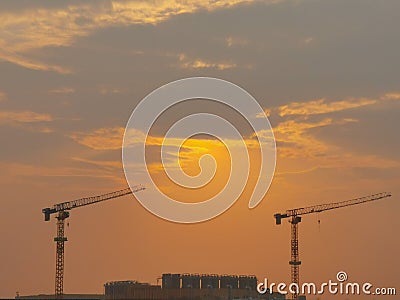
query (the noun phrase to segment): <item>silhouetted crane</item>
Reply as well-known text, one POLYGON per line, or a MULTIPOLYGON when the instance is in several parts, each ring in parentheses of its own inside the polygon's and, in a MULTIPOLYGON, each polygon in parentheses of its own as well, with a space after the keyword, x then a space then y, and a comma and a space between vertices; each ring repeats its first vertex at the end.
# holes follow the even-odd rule
POLYGON ((63 293, 64 264, 64 244, 67 240, 64 234, 65 226, 65 221, 70 215, 69 211, 75 208, 93 204, 104 201, 117 198, 146 189, 141 185, 133 187, 101 195, 88 197, 56 204, 51 208, 45 208, 41 210, 44 214, 45 221, 49 221, 51 215, 56 213, 57 225, 57 237, 53 238, 56 243, 56 266, 55 289, 55 297, 61 297, 63 293))
MULTIPOLYGON (((331 203, 327 204, 322 204, 303 208, 299 208, 287 210, 284 214, 278 213, 274 215, 277 225, 281 224, 281 219, 286 218, 290 218, 289 222, 291 223, 291 261, 289 261, 291 268, 291 283, 299 287, 299 266, 301 265, 301 261, 299 260, 298 237, 298 225, 301 221, 300 215, 315 213, 359 204, 378 200, 392 196, 391 193, 384 192, 363 197, 340 202, 331 203)), ((291 294, 293 295, 293 299, 297 300, 298 296, 298 292, 291 294)))

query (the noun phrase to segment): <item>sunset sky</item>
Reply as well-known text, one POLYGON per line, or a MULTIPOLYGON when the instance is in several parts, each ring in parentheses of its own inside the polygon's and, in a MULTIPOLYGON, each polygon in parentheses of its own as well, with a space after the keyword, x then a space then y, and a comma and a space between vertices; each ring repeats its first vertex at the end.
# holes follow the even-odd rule
MULTIPOLYGON (((245 190, 235 205, 219 217, 203 223, 187 225, 168 222, 151 214, 130 196, 72 211, 67 230, 64 293, 102 293, 104 282, 130 279, 153 283, 163 273, 255 274, 260 280, 265 277, 274 282, 290 282, 290 224, 275 225, 273 214, 287 209, 323 203, 335 202, 385 191, 392 192, 393 197, 377 202, 304 217, 300 227, 301 281, 324 282, 335 277, 337 272, 346 271, 351 281, 370 282, 377 286, 400 288, 399 196, 400 192, 400 58, 400 2, 396 0, 336 0, 273 0, 267 1, 244 0, 52 1, 21 1, 0 2, 0 204, 0 297, 14 297, 17 291, 22 295, 54 293, 56 223, 44 222, 41 209, 63 201, 114 191, 126 187, 121 158, 122 140, 126 124, 135 106, 149 93, 168 82, 187 77, 206 76, 228 80, 244 88, 257 99, 270 120, 276 140, 277 160, 275 175, 269 191, 260 205, 250 210, 247 206, 257 177, 252 172, 245 190)), ((227 178, 226 149, 217 141, 194 136, 180 154, 186 172, 194 176, 199 172, 198 159, 202 154, 213 154, 218 164, 216 179, 201 194, 175 188, 159 174, 158 149, 150 150, 150 168, 166 192, 184 201, 197 201, 215 194, 227 178)), ((256 171, 259 158, 250 140, 252 133, 240 117, 208 101, 196 100, 170 109, 159 121, 151 133, 152 146, 158 146, 162 135, 172 123, 188 114, 201 111, 213 111, 234 121, 250 148, 252 168, 256 171)), ((320 299, 342 299, 339 295, 320 299)))

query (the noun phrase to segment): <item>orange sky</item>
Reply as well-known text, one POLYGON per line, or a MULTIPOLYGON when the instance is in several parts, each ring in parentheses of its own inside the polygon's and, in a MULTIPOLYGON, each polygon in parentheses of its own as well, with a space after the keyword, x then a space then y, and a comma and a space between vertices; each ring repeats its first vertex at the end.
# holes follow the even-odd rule
MULTIPOLYGON (((149 159, 154 178, 168 194, 182 201, 200 201, 217 193, 227 179, 229 167, 226 149, 221 143, 196 136, 186 142, 180 154, 182 167, 191 175, 199 173, 198 158, 204 154, 213 154, 218 166, 214 180, 201 191, 177 189, 162 174, 158 159, 161 136, 171 124, 186 115, 197 112, 213 112, 231 119, 248 143, 251 161, 251 174, 245 190, 235 205, 219 217, 202 223, 186 225, 169 222, 152 215, 130 196, 72 211, 67 229, 65 293, 102 293, 105 281, 130 279, 154 283, 163 272, 235 274, 251 274, 274 281, 290 282, 290 227, 286 221, 280 227, 274 224, 273 214, 291 208, 345 200, 383 191, 393 192, 393 197, 381 201, 304 217, 300 227, 301 281, 323 282, 335 278, 337 271, 347 271, 351 280, 399 288, 399 212, 400 144, 398 133, 400 106, 399 19, 396 13, 400 9, 398 1, 368 2, 358 0, 349 5, 344 1, 328 3, 324 1, 200 1, 101 1, 95 4, 79 1, 56 3, 52 1, 34 2, 4 1, 0 3, 0 183, 1 197, 0 224, 1 248, 0 297, 14 297, 17 290, 22 295, 54 292, 55 264, 55 221, 44 222, 41 209, 60 202, 113 191, 126 186, 121 160, 122 136, 131 112, 143 97, 164 83, 191 76, 209 76, 229 80, 244 88, 256 98, 269 117, 277 143, 277 162, 275 175, 269 191, 259 206, 250 210, 248 204, 259 166, 259 154, 251 139, 253 132, 236 114, 212 103, 197 101, 172 108, 159 120, 152 133, 149 159)), ((327 296, 320 299, 339 299, 341 296, 327 296)))

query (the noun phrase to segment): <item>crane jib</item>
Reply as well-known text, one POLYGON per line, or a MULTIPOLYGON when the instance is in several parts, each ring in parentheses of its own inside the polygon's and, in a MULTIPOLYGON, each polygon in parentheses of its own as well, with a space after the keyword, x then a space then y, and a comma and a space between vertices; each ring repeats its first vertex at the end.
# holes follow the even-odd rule
POLYGON ((86 197, 70 201, 60 203, 56 204, 51 208, 46 208, 42 209, 42 213, 43 213, 45 217, 45 221, 50 221, 50 215, 59 212, 69 210, 75 208, 92 204, 124 196, 130 194, 134 192, 140 191, 145 189, 145 187, 141 185, 138 185, 131 188, 127 188, 117 191, 101 195, 96 196, 86 197))
POLYGON ((380 193, 362 197, 344 201, 318 205, 307 207, 299 208, 288 210, 283 214, 278 213, 274 215, 276 220, 276 224, 281 224, 281 219, 295 216, 307 214, 316 213, 339 208, 354 205, 363 203, 373 201, 379 200, 391 196, 391 193, 387 192, 380 193))
POLYGON ((47 208, 41 209, 45 217, 45 221, 49 221, 51 214, 57 213, 56 217, 57 223, 57 236, 53 239, 56 243, 56 267, 55 290, 55 295, 57 299, 62 297, 63 293, 64 264, 64 245, 67 240, 64 233, 65 225, 65 221, 70 215, 68 211, 75 208, 96 203, 134 193, 145 189, 143 185, 138 185, 118 191, 97 196, 87 197, 71 201, 56 204, 51 208, 47 208))
MULTIPOLYGON (((389 193, 385 192, 368 196, 335 203, 323 204, 307 207, 288 210, 284 214, 278 213, 274 215, 277 225, 281 224, 281 220, 284 218, 290 218, 289 223, 291 223, 291 259, 289 263, 291 270, 291 280, 292 284, 299 286, 299 276, 300 266, 301 262, 299 258, 298 224, 302 221, 300 215, 322 212, 327 210, 331 210, 348 206, 369 202, 386 198, 392 195, 389 193)), ((292 295, 292 299, 299 300, 297 292, 292 295)))

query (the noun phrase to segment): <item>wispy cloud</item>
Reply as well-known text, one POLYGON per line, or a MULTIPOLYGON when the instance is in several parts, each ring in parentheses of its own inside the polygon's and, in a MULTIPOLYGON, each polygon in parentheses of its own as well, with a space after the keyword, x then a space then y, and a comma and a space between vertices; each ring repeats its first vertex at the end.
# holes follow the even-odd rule
POLYGON ((50 122, 54 120, 54 119, 50 114, 46 114, 38 113, 30 111, 24 111, 20 112, 12 111, 0 111, 0 122, 7 122, 27 123, 46 122, 50 122))
POLYGON ((0 162, 0 166, 3 172, 3 174, 7 174, 7 177, 11 177, 15 181, 17 177, 33 178, 42 177, 78 177, 101 178, 105 178, 120 181, 121 177, 116 174, 114 170, 110 171, 101 170, 97 168, 80 167, 59 167, 61 166, 51 167, 39 165, 8 162, 0 162))
POLYGON ((100 88, 99 86, 99 92, 102 96, 103 95, 120 94, 124 92, 121 89, 114 87, 101 86, 100 88))
POLYGON ((334 101, 329 101, 325 98, 315 100, 290 102, 290 103, 280 106, 265 109, 265 113, 269 116, 275 113, 281 117, 292 116, 302 116, 319 115, 338 112, 346 110, 358 108, 372 105, 389 100, 400 100, 400 93, 387 93, 375 99, 363 98, 347 98, 342 100, 334 101))
POLYGON ((225 42, 228 47, 243 46, 244 46, 248 45, 249 41, 246 39, 242 37, 238 37, 230 36, 225 39, 225 42))
MULTIPOLYGON (((191 139, 182 144, 182 139, 173 137, 166 138, 150 135, 146 137, 144 132, 134 129, 130 129, 125 133, 125 127, 112 127, 108 128, 102 128, 94 130, 90 132, 75 132, 69 135, 73 140, 85 146, 94 150, 116 150, 122 148, 124 133, 127 144, 132 145, 141 144, 146 138, 146 146, 166 146, 181 147, 183 149, 192 151, 198 153, 202 153, 208 151, 209 146, 215 147, 215 145, 220 145, 220 142, 215 140, 191 139)), ((259 143, 253 139, 244 139, 245 143, 250 147, 256 147, 259 143)), ((239 142, 232 139, 227 139, 223 141, 229 146, 236 146, 239 142)))
POLYGON ((392 100, 400 100, 400 93, 386 93, 384 97, 387 99, 392 100))
POLYGON ((47 64, 31 58, 29 58, 25 55, 18 54, 15 52, 0 50, 0 60, 6 61, 32 70, 47 71, 53 71, 62 74, 68 74, 73 72, 69 69, 58 65, 47 64))
POLYGON ((303 39, 301 40, 303 41, 301 41, 303 45, 309 45, 313 43, 314 43, 315 39, 314 37, 307 37, 303 39))
POLYGON ((86 132, 76 132, 69 135, 69 137, 80 144, 95 150, 114 150, 121 149, 122 145, 122 139, 124 132, 124 128, 120 127, 115 127, 111 128, 101 128, 88 133, 86 132))
MULTIPOLYGON (((321 168, 351 168, 365 166, 380 168, 397 167, 399 163, 375 155, 356 153, 349 149, 344 148, 339 144, 319 137, 314 133, 322 131, 325 127, 340 126, 349 126, 360 121, 359 119, 332 114, 346 110, 369 106, 382 102, 400 98, 400 94, 394 93, 388 93, 376 99, 358 98, 347 98, 343 100, 329 102, 324 99, 314 100, 303 102, 295 102, 265 110, 268 115, 278 115, 281 121, 274 126, 273 130, 277 144, 278 157, 291 161, 301 161, 302 165, 296 173, 301 173, 305 170, 315 170, 321 168), (311 119, 306 116, 313 116, 311 119), (330 114, 328 118, 325 114, 330 114)), ((149 136, 146 141, 147 146, 167 146, 181 147, 181 153, 168 153, 170 158, 172 166, 178 167, 177 158, 183 161, 208 152, 212 148, 217 149, 212 141, 208 141, 192 139, 183 144, 181 139, 168 138, 149 136)), ((74 140, 90 148, 99 150, 110 149, 121 149, 124 128, 114 127, 116 128, 103 128, 87 133, 76 133, 71 136, 74 140)), ((144 133, 137 131, 127 132, 131 144, 143 142, 144 133)), ((244 138, 247 147, 252 149, 259 147, 256 141, 251 138, 244 138)), ((228 147, 234 147, 238 141, 228 140, 228 147)), ((257 133, 263 136, 263 131, 257 133)), ((270 137, 270 132, 264 132, 270 137)), ((159 164, 154 165, 157 169, 159 164)))
POLYGON ((102 167, 106 169, 113 170, 122 168, 122 162, 120 161, 111 161, 97 160, 93 160, 80 157, 72 157, 71 159, 74 161, 81 162, 83 163, 97 166, 102 167))
POLYGON ((222 70, 235 68, 238 66, 234 63, 226 62, 213 62, 198 58, 194 59, 192 59, 188 58, 185 54, 181 54, 180 56, 179 54, 179 67, 185 69, 213 69, 222 70))
POLYGON ((70 87, 60 87, 62 88, 53 89, 48 91, 49 94, 53 94, 58 95, 56 94, 62 95, 66 95, 75 93, 75 89, 70 87))
POLYGON ((377 103, 377 100, 367 99, 363 98, 357 99, 349 99, 331 102, 327 102, 325 98, 320 99, 306 102, 293 102, 287 105, 280 106, 277 110, 281 117, 285 116, 294 115, 311 115, 331 113, 364 106, 373 104, 377 103))
POLYGON ((306 120, 289 120, 282 122, 273 129, 277 144, 277 153, 278 157, 284 166, 279 168, 277 174, 282 179, 290 175, 299 175, 313 172, 323 169, 345 169, 366 168, 379 169, 400 168, 400 162, 387 158, 378 155, 356 152, 332 141, 323 140, 315 135, 315 130, 322 131, 324 127, 337 126, 344 126, 349 123, 358 122, 353 119, 341 119, 336 121, 331 118, 326 118, 320 121, 313 122, 306 120))
MULTIPOLYGON (((51 64, 47 64, 31 58, 29 52, 35 49, 52 46, 67 46, 72 44, 77 38, 90 35, 96 29, 112 26, 122 26, 136 24, 157 24, 177 15, 190 13, 194 13, 200 10, 206 10, 210 11, 232 7, 241 4, 255 2, 255 0, 222 0, 218 1, 200 0, 190 1, 170 0, 150 1, 113 1, 108 4, 101 2, 88 2, 83 4, 71 5, 61 8, 46 8, 22 10, 17 13, 7 12, 2 12, 2 21, 0 25, 0 50, 0 59, 11 62, 30 69, 68 73, 72 71, 67 68, 51 64)), ((276 0, 271 0, 270 2, 275 4, 276 0)), ((199 62, 194 65, 204 65, 199 62)))
POLYGON ((0 90, 0 102, 7 100, 7 97, 6 93, 0 90))
POLYGON ((265 109, 265 113, 269 116, 279 116, 279 122, 273 129, 277 144, 277 156, 302 166, 294 172, 282 172, 282 174, 294 174, 306 172, 311 172, 323 168, 354 168, 367 166, 373 168, 386 168, 399 167, 400 163, 395 161, 374 155, 362 153, 357 153, 331 141, 319 137, 314 133, 319 132, 325 127, 340 126, 348 126, 348 124, 359 122, 356 118, 342 117, 338 113, 346 110, 375 105, 389 101, 400 99, 400 93, 385 93, 376 99, 360 98, 347 98, 343 100, 329 102, 324 98, 303 102, 297 101, 284 105, 265 109), (329 117, 325 116, 329 113, 329 117))
MULTIPOLYGON (((319 131, 326 127, 335 126, 345 126, 359 121, 351 118, 324 118, 318 121, 312 121, 308 119, 292 119, 281 122, 273 129, 277 144, 277 153, 279 158, 286 162, 284 167, 280 169, 277 175, 283 180, 288 176, 313 172, 322 169, 351 169, 365 167, 380 169, 395 168, 400 167, 399 162, 376 155, 357 153, 338 144, 321 139, 315 135, 315 130, 319 131)), ((183 143, 179 138, 168 138, 153 136, 148 136, 146 140, 146 146, 166 147, 166 154, 164 162, 160 161, 159 150, 153 148, 146 157, 148 170, 155 174, 163 174, 166 169, 170 170, 181 168, 191 174, 197 173, 199 160, 203 155, 210 154, 219 162, 230 158, 227 149, 235 151, 239 141, 230 139, 223 141, 227 144, 227 148, 220 141, 212 140, 191 138, 183 143), (179 149, 179 151, 168 150, 172 145, 174 150, 179 149)), ((120 150, 122 146, 124 128, 120 127, 102 128, 88 132, 73 133, 70 137, 77 142, 93 150, 120 150)), ((72 157, 74 161, 96 166, 111 172, 121 168, 121 162, 96 160, 78 157, 72 157)), ((131 130, 125 134, 133 146, 143 142, 145 136, 143 132, 136 130, 131 130)), ((258 153, 259 144, 253 137, 243 139, 250 153, 258 153)), ((268 137, 270 132, 265 132, 268 137)), ((263 131, 258 133, 262 135, 263 131)))
POLYGON ((296 158, 294 157, 311 158, 320 157, 325 155, 335 147, 320 140, 313 136, 310 132, 311 129, 319 128, 339 124, 344 124, 347 122, 343 119, 336 123, 332 118, 327 118, 317 122, 307 122, 303 121, 289 120, 282 122, 277 126, 273 130, 278 146, 278 153, 280 157, 285 157, 296 158))

